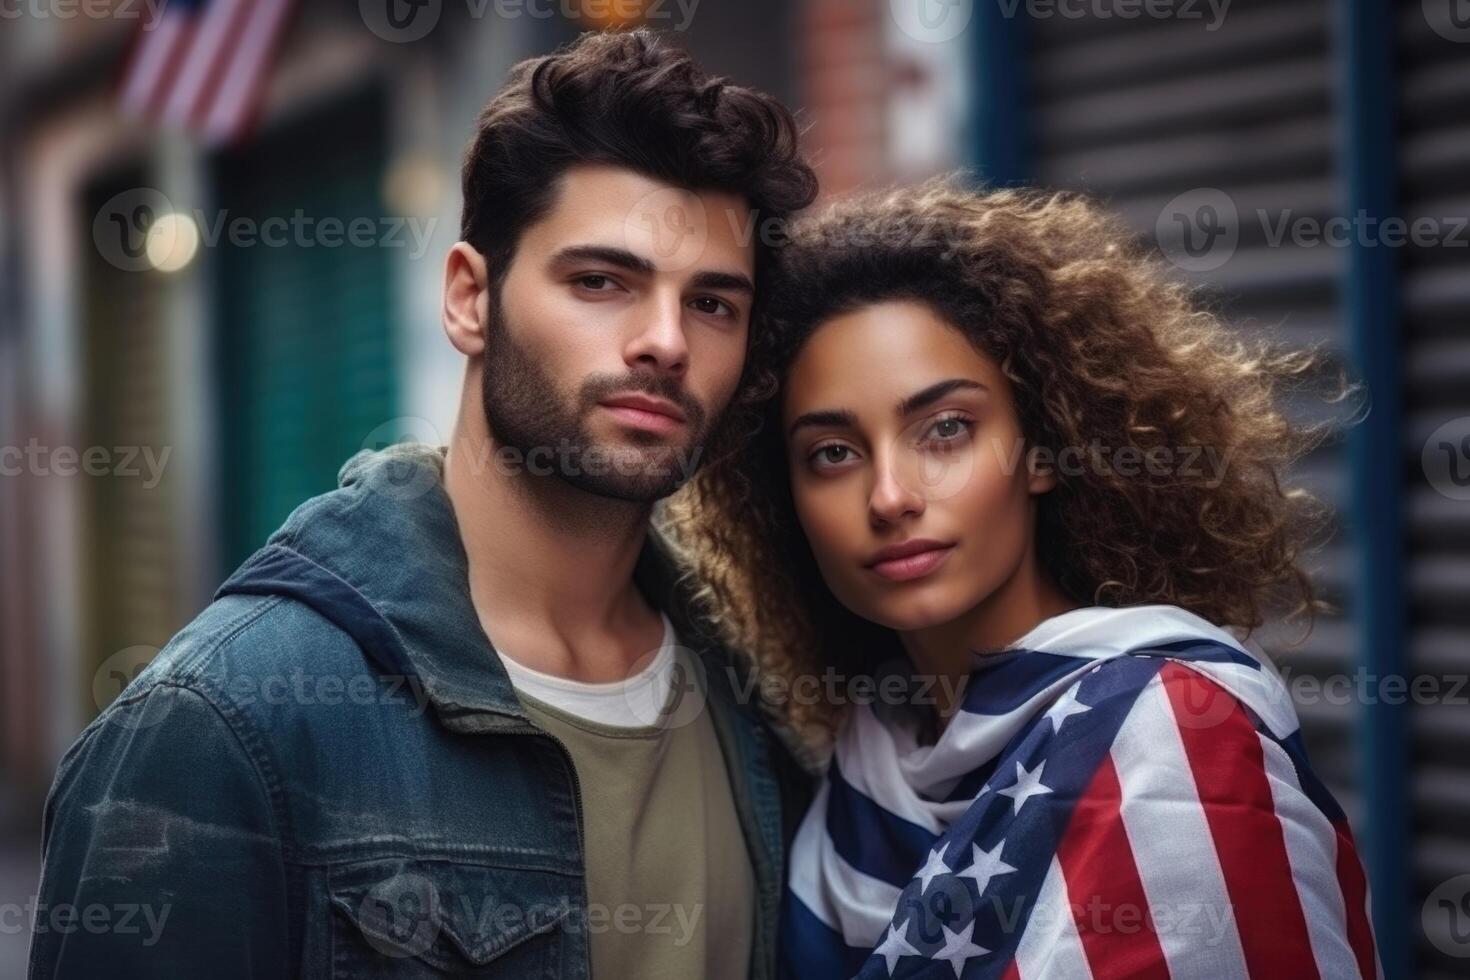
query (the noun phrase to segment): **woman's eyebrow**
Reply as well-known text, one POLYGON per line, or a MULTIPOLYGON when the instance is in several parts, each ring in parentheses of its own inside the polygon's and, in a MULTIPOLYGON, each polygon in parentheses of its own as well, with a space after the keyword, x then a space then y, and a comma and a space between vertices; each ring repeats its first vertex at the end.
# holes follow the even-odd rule
POLYGON ((932 404, 955 390, 966 389, 989 391, 987 385, 965 378, 952 378, 931 385, 902 400, 895 409, 899 419, 932 404))
MULTIPOLYGON (((932 404, 953 391, 963 389, 989 391, 987 385, 965 378, 952 378, 931 385, 903 399, 896 407, 896 415, 901 418, 932 404)), ((854 427, 857 423, 856 414, 847 409, 827 409, 808 412, 796 417, 789 428, 788 436, 804 426, 839 427, 854 427)))
POLYGON ((856 417, 853 412, 846 410, 819 410, 801 414, 794 419, 788 431, 788 435, 794 434, 798 429, 804 426, 833 427, 853 427, 856 423, 856 417))

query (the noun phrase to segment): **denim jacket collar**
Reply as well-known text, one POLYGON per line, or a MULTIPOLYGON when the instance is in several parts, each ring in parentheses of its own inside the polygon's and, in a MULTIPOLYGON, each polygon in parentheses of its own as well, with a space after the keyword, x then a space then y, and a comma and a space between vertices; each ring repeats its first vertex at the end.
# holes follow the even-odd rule
MULTIPOLYGON (((443 488, 443 448, 408 444, 355 454, 338 473, 342 491, 316 498, 297 509, 271 539, 221 586, 216 596, 237 593, 287 595, 308 605, 351 634, 385 674, 416 678, 443 723, 456 730, 483 731, 525 726, 529 722, 503 666, 480 623, 468 589, 468 562, 448 495, 443 488)), ((651 527, 635 567, 634 579, 647 597, 669 614, 683 644, 708 655, 709 642, 689 612, 687 593, 665 543, 651 527)))

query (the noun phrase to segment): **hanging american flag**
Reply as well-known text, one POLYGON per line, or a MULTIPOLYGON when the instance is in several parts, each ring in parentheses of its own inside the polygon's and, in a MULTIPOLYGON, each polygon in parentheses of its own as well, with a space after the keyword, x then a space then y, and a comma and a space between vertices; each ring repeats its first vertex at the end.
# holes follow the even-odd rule
POLYGON ((231 142, 247 132, 259 103, 268 67, 294 5, 294 0, 164 0, 165 6, 157 18, 139 28, 126 65, 121 90, 122 109, 130 114, 196 133, 211 145, 231 142))
POLYGON ((1379 978, 1367 883, 1343 812, 1309 768, 1288 691, 1259 651, 1181 609, 1150 606, 1125 609, 1082 609, 1047 620, 1009 650, 979 657, 960 706, 935 744, 921 744, 913 727, 882 705, 858 707, 841 734, 831 768, 794 841, 782 933, 784 974, 793 978, 930 978, 1234 980, 1238 978, 1379 978))

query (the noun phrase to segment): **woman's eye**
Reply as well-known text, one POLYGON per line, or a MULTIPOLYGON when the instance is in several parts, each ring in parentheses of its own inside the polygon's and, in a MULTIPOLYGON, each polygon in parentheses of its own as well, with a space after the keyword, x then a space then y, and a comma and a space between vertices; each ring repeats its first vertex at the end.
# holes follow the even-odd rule
POLYGON ((965 419, 958 417, 949 417, 937 420, 931 425, 928 431, 929 438, 941 442, 947 442, 956 440, 968 434, 970 423, 965 419))
POLYGON ((819 467, 837 465, 847 461, 851 454, 851 450, 847 447, 839 444, 831 444, 819 447, 812 452, 809 458, 813 465, 819 467))

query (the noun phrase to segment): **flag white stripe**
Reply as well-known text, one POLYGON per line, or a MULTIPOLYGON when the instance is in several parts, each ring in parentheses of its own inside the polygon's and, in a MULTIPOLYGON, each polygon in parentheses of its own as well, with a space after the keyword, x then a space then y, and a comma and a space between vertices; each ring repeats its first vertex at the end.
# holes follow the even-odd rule
POLYGON ((1212 640, 1234 647, 1255 659, 1261 658, 1233 634, 1184 609, 1166 605, 1141 605, 1112 609, 1086 607, 1049 618, 1011 645, 1018 648, 1043 651, 1059 655, 1075 655, 1098 659, 1119 655, 1150 645, 1185 640, 1212 640))
POLYGON ((1222 686, 1236 698, 1247 704, 1276 738, 1285 738, 1297 731, 1300 726, 1289 690, 1270 663, 1264 663, 1260 670, 1232 662, 1190 661, 1186 665, 1222 686))
POLYGON ((1223 872, 1168 695, 1160 675, 1155 675, 1144 688, 1120 729, 1111 750, 1121 789, 1120 815, 1172 978, 1244 977, 1248 975, 1244 953, 1223 872), (1160 826, 1161 814, 1167 819, 1167 826, 1160 826))
POLYGON ((899 747, 890 739, 882 736, 882 725, 869 706, 857 706, 843 727, 836 752, 843 778, 850 786, 894 815, 940 835, 951 820, 955 819, 969 807, 969 801, 962 801, 955 807, 941 809, 933 804, 925 804, 903 791, 905 785, 899 747))
POLYGON ((163 112, 163 119, 170 124, 180 126, 188 125, 200 100, 211 73, 229 42, 230 30, 235 13, 240 4, 249 0, 213 0, 206 7, 185 61, 178 74, 163 112))
POLYGON ((1077 930, 1060 863, 1054 856, 1016 950, 1015 963, 1021 980, 1036 978, 1066 978, 1070 980, 1091 980, 1092 976, 1080 935, 1077 930))
POLYGON ((206 134, 216 140, 225 140, 235 135, 244 124, 263 71, 269 59, 274 41, 290 7, 290 0, 260 0, 253 10, 244 37, 234 52, 205 124, 206 134))
POLYGON ((1302 791, 1294 766, 1289 756, 1279 745, 1262 736, 1261 741, 1273 804, 1282 827, 1293 880, 1304 912, 1311 946, 1321 977, 1354 978, 1361 976, 1354 953, 1348 941, 1344 898, 1336 873, 1337 848, 1335 831, 1330 822, 1302 791))
POLYGON ((990 758, 999 754, 1016 732, 1015 718, 1031 716, 1052 703, 1097 664, 1094 660, 1078 657, 1076 668, 1054 681, 1017 707, 1003 714, 991 715, 961 710, 952 716, 944 735, 945 745, 943 751, 936 751, 937 746, 902 746, 901 773, 904 781, 931 789, 937 796, 975 768, 972 760, 990 758))
POLYGON ((802 823, 792 845, 789 882, 792 892, 823 922, 840 933, 848 945, 866 949, 874 947, 881 941, 898 902, 901 890, 852 868, 836 851, 824 827, 831 783, 824 781, 802 823))
POLYGON ((189 14, 176 14, 162 17, 154 30, 146 33, 139 39, 134 61, 130 66, 121 100, 124 109, 134 115, 146 112, 155 99, 167 68, 176 54, 176 50, 188 33, 189 14))

